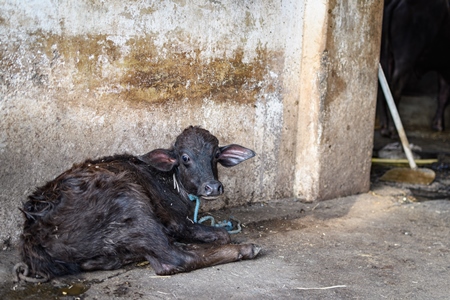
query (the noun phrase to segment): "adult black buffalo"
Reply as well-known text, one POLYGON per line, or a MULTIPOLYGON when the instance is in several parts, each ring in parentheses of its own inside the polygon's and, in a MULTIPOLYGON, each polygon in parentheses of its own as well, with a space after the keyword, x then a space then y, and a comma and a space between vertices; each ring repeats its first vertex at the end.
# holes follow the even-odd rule
MULTIPOLYGON (((450 78, 450 9, 448 0, 385 0, 383 23, 380 61, 385 73, 395 101, 397 105, 408 81, 414 76, 420 76, 430 71, 436 71, 439 77, 438 106, 431 125, 434 130, 441 131, 445 130, 444 117, 445 107, 449 104, 450 78)), ((388 136, 395 135, 395 130, 391 119, 388 114, 383 96, 379 89, 378 97, 379 115, 382 135, 388 136)))

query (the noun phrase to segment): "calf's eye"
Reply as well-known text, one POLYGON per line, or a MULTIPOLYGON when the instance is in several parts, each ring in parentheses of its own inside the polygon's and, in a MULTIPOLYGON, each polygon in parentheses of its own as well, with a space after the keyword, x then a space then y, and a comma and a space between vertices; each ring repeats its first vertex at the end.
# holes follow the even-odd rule
POLYGON ((186 163, 190 161, 190 159, 188 155, 184 154, 183 154, 181 158, 182 158, 183 162, 186 163))

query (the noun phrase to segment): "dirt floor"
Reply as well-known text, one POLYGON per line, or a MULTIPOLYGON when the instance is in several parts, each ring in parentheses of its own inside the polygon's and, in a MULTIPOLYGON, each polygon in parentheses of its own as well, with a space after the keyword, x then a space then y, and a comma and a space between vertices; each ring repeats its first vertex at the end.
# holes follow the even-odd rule
POLYGON ((336 299, 449 299, 450 265, 450 165, 447 161, 448 157, 441 151, 450 145, 449 140, 443 139, 440 152, 440 161, 432 166, 437 172, 437 179, 431 186, 421 187, 379 182, 379 175, 386 170, 386 166, 374 166, 372 174, 372 187, 369 193, 316 203, 302 203, 293 199, 275 202, 255 204, 212 213, 218 220, 232 216, 242 222, 244 227, 242 232, 233 236, 234 241, 239 243, 250 242, 261 245, 263 250, 255 260, 227 264, 171 276, 157 276, 149 265, 141 264, 114 271, 84 273, 74 277, 66 277, 44 284, 19 284, 12 282, 11 270, 18 261, 17 250, 5 244, 0 255, 0 299, 336 299))

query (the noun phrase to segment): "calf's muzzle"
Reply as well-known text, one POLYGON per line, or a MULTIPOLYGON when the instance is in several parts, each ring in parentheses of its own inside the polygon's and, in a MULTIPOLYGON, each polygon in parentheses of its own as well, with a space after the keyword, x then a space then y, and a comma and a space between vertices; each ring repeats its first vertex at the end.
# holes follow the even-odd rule
POLYGON ((212 200, 223 194, 223 187, 222 183, 216 180, 212 180, 210 181, 205 183, 200 186, 198 191, 198 195, 207 200, 212 200))

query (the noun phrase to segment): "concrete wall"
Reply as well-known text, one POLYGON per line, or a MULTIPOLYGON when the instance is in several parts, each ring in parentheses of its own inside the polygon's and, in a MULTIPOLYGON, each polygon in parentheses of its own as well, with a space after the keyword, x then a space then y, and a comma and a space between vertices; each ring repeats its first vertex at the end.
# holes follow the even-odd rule
POLYGON ((22 217, 17 209, 35 187, 43 184, 72 165, 87 158, 125 152, 141 154, 157 147, 168 147, 182 129, 191 124, 205 127, 218 137, 222 144, 238 143, 256 150, 258 157, 234 168, 219 170, 227 193, 223 199, 207 205, 207 209, 277 198, 298 197, 309 201, 367 191, 376 87, 376 67, 380 29, 381 5, 376 1, 358 1, 354 4, 341 4, 336 1, 297 1, 293 0, 241 1, 228 0, 212 1, 174 0, 170 1, 20 0, 0 0, 0 23, 0 190, 0 240, 17 239, 21 229, 22 217))
POLYGON ((298 122, 297 151, 294 190, 307 199, 325 199, 363 192, 369 189, 370 160, 373 143, 373 121, 375 117, 375 101, 373 97, 376 93, 381 20, 384 1, 331 1, 308 1, 305 9, 302 72, 301 70, 298 122))

